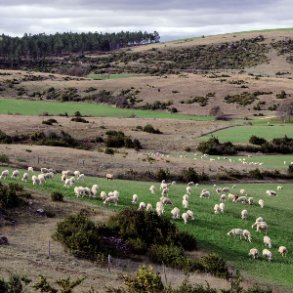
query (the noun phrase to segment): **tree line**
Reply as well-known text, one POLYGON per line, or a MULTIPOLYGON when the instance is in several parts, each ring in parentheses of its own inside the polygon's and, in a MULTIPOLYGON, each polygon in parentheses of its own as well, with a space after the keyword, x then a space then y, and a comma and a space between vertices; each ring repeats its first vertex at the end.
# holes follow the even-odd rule
POLYGON ((99 51, 104 52, 136 45, 159 42, 160 38, 159 33, 155 31, 153 33, 138 31, 136 32, 123 31, 116 33, 100 33, 96 32, 80 33, 59 33, 48 35, 44 33, 32 35, 30 34, 26 34, 22 37, 13 37, 2 34, 0 37, 0 65, 7 67, 17 67, 22 61, 26 63, 30 61, 34 63, 47 60, 45 58, 52 57, 63 56, 69 54, 75 54, 82 56, 86 53, 96 52, 99 51))

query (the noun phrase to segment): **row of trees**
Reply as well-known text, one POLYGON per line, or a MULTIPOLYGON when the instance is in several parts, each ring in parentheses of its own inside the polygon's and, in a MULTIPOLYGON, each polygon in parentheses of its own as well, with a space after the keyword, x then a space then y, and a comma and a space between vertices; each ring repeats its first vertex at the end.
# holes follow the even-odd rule
POLYGON ((64 55, 73 53, 82 55, 86 52, 107 51, 140 44, 159 42, 160 36, 155 30, 153 33, 138 31, 136 32, 122 31, 117 33, 100 33, 96 32, 82 33, 58 33, 51 35, 42 34, 30 35, 26 34, 22 37, 12 37, 2 34, 0 37, 0 63, 7 65, 8 64, 12 65, 22 60, 25 61, 44 61, 47 57, 64 55))

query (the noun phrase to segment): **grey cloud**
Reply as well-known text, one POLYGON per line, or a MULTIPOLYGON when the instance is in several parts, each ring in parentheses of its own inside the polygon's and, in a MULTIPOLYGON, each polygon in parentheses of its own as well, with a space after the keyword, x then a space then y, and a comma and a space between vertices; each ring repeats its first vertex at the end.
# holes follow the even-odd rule
POLYGON ((293 26, 290 13, 293 9, 293 2, 289 0, 217 0, 196 0, 168 1, 148 0, 142 1, 124 0, 116 1, 112 0, 104 1, 85 0, 61 1, 54 1, 34 0, 28 1, 14 0, 6 1, 0 0, 0 33, 15 35, 22 35, 26 32, 31 33, 39 33, 43 32, 50 33, 68 31, 97 31, 110 32, 122 30, 157 30, 165 38, 180 37, 212 34, 253 29, 293 26))

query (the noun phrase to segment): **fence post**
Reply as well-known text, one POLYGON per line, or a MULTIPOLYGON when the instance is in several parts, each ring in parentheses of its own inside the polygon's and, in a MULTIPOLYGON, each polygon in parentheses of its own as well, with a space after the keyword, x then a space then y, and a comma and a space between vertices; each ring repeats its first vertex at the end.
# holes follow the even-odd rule
POLYGON ((48 256, 50 259, 51 255, 51 243, 49 239, 48 246, 48 256))

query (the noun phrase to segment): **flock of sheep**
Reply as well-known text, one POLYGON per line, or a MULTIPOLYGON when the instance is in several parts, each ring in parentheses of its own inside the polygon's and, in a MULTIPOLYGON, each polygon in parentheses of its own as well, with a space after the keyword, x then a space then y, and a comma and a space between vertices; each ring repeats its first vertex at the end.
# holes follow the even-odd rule
MULTIPOLYGON (((73 172, 69 170, 61 171, 61 179, 65 188, 69 188, 73 187, 73 191, 76 197, 81 197, 98 198, 99 187, 96 183, 91 187, 78 186, 76 183, 84 180, 85 176, 77 170, 73 172)), ((215 214, 221 214, 225 212, 225 201, 228 200, 237 203, 251 205, 255 203, 253 197, 249 197, 245 189, 240 189, 239 194, 231 193, 229 187, 225 187, 221 188, 214 185, 215 191, 219 196, 219 203, 215 204, 213 210, 215 214)), ((175 220, 182 219, 185 225, 191 220, 194 220, 194 212, 188 209, 193 186, 198 187, 198 183, 189 182, 186 187, 186 192, 182 197, 182 207, 185 211, 180 216, 180 208, 174 207, 171 211, 171 218, 175 220)), ((170 189, 176 182, 167 183, 165 180, 162 180, 160 187, 161 198, 156 202, 155 211, 160 216, 164 215, 166 205, 174 205, 170 197, 170 189)), ((41 173, 37 175, 31 175, 32 185, 41 185, 45 184, 47 180, 52 179, 56 174, 55 169, 41 168, 41 173)), ((120 193, 116 190, 108 192, 100 191, 99 196, 104 204, 118 204, 120 193)), ((250 231, 246 229, 234 228, 227 233, 228 236, 233 236, 251 242, 252 238, 250 231)), ((138 210, 149 211, 153 210, 152 203, 139 202, 139 195, 133 194, 131 202, 132 205, 138 205, 138 210)), ((265 247, 262 251, 263 258, 272 261, 272 253, 268 248, 272 248, 272 242, 269 236, 265 235, 263 241, 265 247)), ((256 232, 268 232, 268 225, 262 217, 258 217, 252 226, 252 229, 256 228, 256 232)), ((200 193, 200 198, 211 199, 211 192, 204 188, 200 193)), ((257 248, 251 248, 248 254, 251 258, 255 259, 259 256, 259 252, 257 248)), ((28 170, 22 176, 22 181, 29 181, 29 173, 34 171, 32 167, 28 167, 28 170)), ((249 216, 248 209, 243 209, 240 214, 241 220, 247 220, 249 216)), ((9 170, 3 170, 0 176, 0 180, 8 178, 10 174, 9 170)), ((280 246, 278 252, 285 257, 288 251, 285 246, 280 246)), ((14 179, 20 178, 20 172, 14 169, 10 177, 14 179)), ((273 190, 267 190, 266 195, 272 197, 277 196, 277 192, 273 190)), ((156 192, 155 185, 150 185, 149 192, 155 196, 156 192)), ((258 201, 259 208, 264 208, 264 199, 258 201)), ((113 180, 113 174, 106 174, 106 180, 113 180)), ((283 186, 277 186, 277 191, 282 190, 283 186)), ((236 186, 232 186, 233 190, 236 186)))

